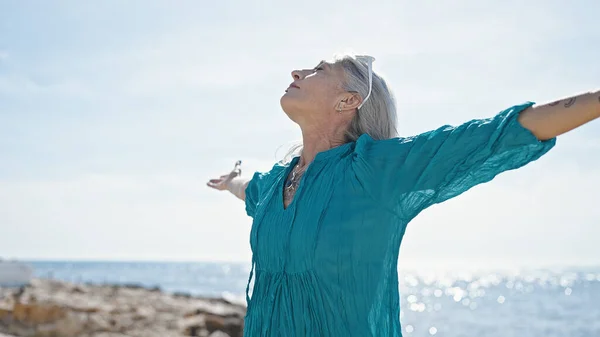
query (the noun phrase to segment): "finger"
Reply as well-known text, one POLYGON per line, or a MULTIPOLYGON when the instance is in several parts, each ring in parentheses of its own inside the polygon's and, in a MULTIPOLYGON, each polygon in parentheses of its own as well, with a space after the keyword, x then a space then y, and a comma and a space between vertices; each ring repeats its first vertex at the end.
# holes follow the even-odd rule
POLYGON ((228 183, 229 182, 238 176, 239 175, 235 172, 230 172, 230 173, 221 177, 221 181, 224 183, 228 183))
POLYGON ((215 189, 219 189, 220 184, 219 183, 215 183, 209 182, 208 181, 207 186, 215 189))
POLYGON ((222 182, 222 179, 210 179, 209 182, 212 183, 216 184, 222 182))

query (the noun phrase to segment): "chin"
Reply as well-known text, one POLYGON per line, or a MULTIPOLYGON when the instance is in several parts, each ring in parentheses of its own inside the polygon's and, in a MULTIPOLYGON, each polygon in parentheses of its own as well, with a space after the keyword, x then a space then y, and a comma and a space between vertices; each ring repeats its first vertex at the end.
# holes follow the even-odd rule
POLYGON ((295 108, 296 105, 294 101, 296 101, 291 97, 290 97, 288 93, 285 93, 280 99, 280 105, 282 109, 290 119, 294 120, 294 111, 298 111, 295 108))

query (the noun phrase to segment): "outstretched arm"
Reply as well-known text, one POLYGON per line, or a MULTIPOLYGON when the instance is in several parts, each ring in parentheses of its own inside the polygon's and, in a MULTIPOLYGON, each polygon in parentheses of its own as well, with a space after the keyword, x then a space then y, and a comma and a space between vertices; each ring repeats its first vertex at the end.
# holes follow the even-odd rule
POLYGON ((250 180, 246 179, 240 178, 241 172, 241 161, 237 161, 233 170, 229 174, 223 175, 216 179, 211 179, 206 185, 217 190, 226 190, 230 192, 241 200, 245 200, 246 196, 245 191, 247 187, 250 180))
POLYGON ((553 102, 533 107, 524 111, 519 115, 518 120, 522 126, 529 130, 540 140, 546 140, 551 139, 574 129, 600 117, 600 91, 595 91, 570 97, 553 102))
POLYGON ((228 182, 226 186, 227 186, 226 189, 241 200, 245 200, 246 195, 245 192, 249 182, 250 181, 242 178, 234 178, 228 182))
POLYGON ((556 138, 547 138, 577 126, 561 129, 563 122, 558 119, 558 131, 545 127, 555 114, 541 107, 534 109, 532 101, 507 108, 490 118, 472 120, 457 126, 448 125, 411 137, 377 141, 364 138, 362 142, 357 144, 357 155, 354 162, 357 173, 364 181, 364 185, 373 186, 371 193, 382 200, 400 201, 416 209, 421 209, 457 196, 475 186, 489 181, 502 172, 517 169, 538 159, 550 150, 556 144, 556 138), (524 123, 527 128, 518 120, 524 112, 530 113, 524 123))

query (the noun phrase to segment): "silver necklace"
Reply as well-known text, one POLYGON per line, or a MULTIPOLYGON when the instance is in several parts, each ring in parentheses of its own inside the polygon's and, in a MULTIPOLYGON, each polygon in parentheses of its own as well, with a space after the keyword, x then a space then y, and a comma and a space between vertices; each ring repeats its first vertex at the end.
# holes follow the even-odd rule
POLYGON ((304 169, 296 169, 298 168, 298 164, 297 164, 292 171, 291 175, 286 182, 286 186, 285 184, 286 190, 294 191, 292 190, 294 190, 298 187, 300 178, 303 175, 300 173, 303 173, 304 169))

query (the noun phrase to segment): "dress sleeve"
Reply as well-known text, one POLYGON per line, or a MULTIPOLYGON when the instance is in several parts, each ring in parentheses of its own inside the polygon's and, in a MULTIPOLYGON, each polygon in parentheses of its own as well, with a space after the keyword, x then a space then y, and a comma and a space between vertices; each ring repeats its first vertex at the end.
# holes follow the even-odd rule
POLYGON ((259 193, 261 181, 264 177, 264 173, 256 172, 248 183, 248 184, 245 190, 245 209, 248 216, 254 217, 256 210, 257 205, 259 198, 259 193))
POLYGON ((502 111, 492 118, 473 120, 458 126, 446 126, 412 137, 376 141, 367 136, 358 140, 355 150, 354 167, 357 176, 362 180, 364 185, 370 185, 372 195, 385 200, 406 197, 419 204, 411 206, 423 208, 433 204, 442 202, 459 195, 476 185, 491 181, 494 177, 502 172, 519 168, 541 157, 555 145, 556 139, 540 141, 527 129, 522 126, 517 119, 519 113, 530 107, 535 103, 528 102, 502 111))
POLYGON ((245 190, 245 207, 247 215, 254 218, 258 206, 262 203, 273 186, 273 177, 276 177, 284 167, 280 163, 276 163, 270 171, 266 172, 255 172, 252 178, 249 182, 245 190))

